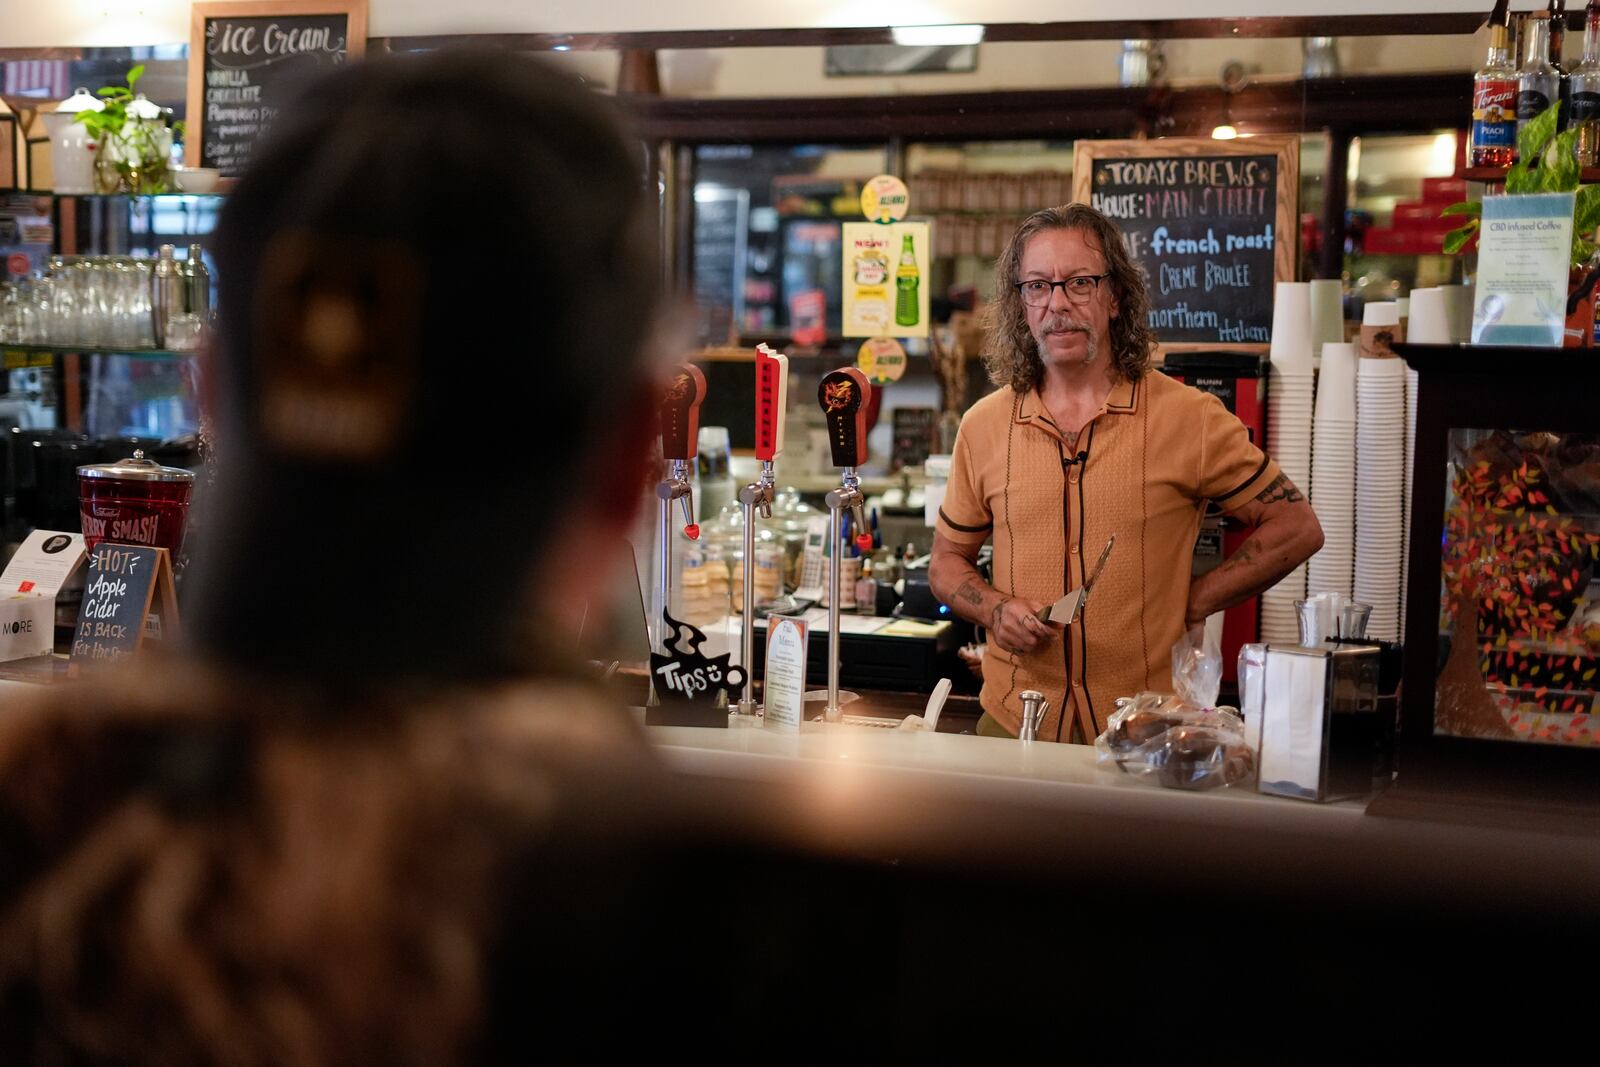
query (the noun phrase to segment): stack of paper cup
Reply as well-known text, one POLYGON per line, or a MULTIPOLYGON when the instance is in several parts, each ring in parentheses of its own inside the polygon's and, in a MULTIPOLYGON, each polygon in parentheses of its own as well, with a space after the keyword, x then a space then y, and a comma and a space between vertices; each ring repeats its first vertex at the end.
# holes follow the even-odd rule
POLYGON ((1343 283, 1342 279, 1319 279, 1309 282, 1310 307, 1312 328, 1313 356, 1320 359, 1325 343, 1344 343, 1343 283))
POLYGON ((1356 516, 1354 599, 1374 605, 1368 632, 1374 637, 1396 641, 1400 635, 1399 607, 1404 555, 1405 363, 1397 358, 1359 358, 1356 386, 1356 516))
POLYGON ((1450 343, 1464 344, 1470 342, 1473 311, 1474 293, 1473 287, 1468 284, 1452 284, 1438 287, 1445 296, 1449 311, 1450 343))
POLYGON ((1356 402, 1357 355, 1354 343, 1325 343, 1316 397, 1310 498, 1324 535, 1324 546, 1308 563, 1308 594, 1336 593, 1347 597, 1352 594, 1355 544, 1356 402))
POLYGON ((1275 287, 1272 329, 1270 348, 1270 361, 1274 367, 1293 368, 1310 368, 1313 342, 1310 297, 1311 283, 1279 282, 1275 287))
POLYGON ((1453 341, 1452 300, 1444 287, 1432 287, 1412 290, 1410 300, 1410 312, 1406 335, 1407 341, 1422 344, 1449 344, 1453 341))
MULTIPOLYGON (((1291 482, 1303 491, 1310 484, 1314 377, 1312 343, 1310 284, 1289 282, 1276 285, 1270 356, 1267 439, 1268 451, 1291 482)), ((1293 643, 1299 634, 1293 602, 1305 596, 1306 569, 1303 564, 1262 595, 1262 640, 1293 643)))
MULTIPOLYGON (((1413 290, 1411 296, 1411 311, 1406 338, 1413 343, 1430 344, 1449 344, 1458 340, 1456 333, 1459 325, 1455 305, 1459 301, 1467 306, 1470 319, 1470 298, 1464 286, 1446 286, 1413 290)), ((1411 481, 1415 442, 1418 379, 1416 372, 1408 367, 1405 376, 1405 418, 1403 508, 1406 555, 1403 557, 1399 612, 1399 624, 1403 633, 1405 621, 1405 586, 1409 576, 1409 553, 1412 486, 1411 481)))

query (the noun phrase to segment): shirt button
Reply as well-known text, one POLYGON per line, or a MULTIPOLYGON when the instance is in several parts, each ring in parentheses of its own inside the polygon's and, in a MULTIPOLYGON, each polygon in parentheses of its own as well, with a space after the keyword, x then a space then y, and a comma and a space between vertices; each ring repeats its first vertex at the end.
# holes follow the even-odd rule
POLYGON ((1074 483, 1078 482, 1078 475, 1075 469, 1069 476, 1069 482, 1074 483))
POLYGON ((1070 551, 1074 554, 1079 553, 1079 546, 1077 543, 1073 543, 1070 547, 1070 551))
POLYGON ((1081 681, 1074 681, 1073 684, 1074 688, 1081 689, 1083 686, 1081 681))

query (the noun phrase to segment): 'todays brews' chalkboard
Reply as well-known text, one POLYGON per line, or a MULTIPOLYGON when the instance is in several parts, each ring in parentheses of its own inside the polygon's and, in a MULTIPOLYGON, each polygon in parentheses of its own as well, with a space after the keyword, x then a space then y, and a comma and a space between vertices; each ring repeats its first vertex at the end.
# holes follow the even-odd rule
POLYGON ((188 82, 188 123, 187 166, 217 167, 224 175, 237 175, 248 164, 253 146, 273 121, 279 108, 300 89, 306 79, 365 51, 367 0, 264 0, 240 3, 195 3, 192 11, 188 82))
POLYGON ((1262 137, 1230 142, 1202 139, 1080 142, 1075 153, 1075 199, 1101 210, 1120 229, 1129 252, 1146 272, 1151 298, 1150 325, 1165 350, 1202 347, 1265 349, 1270 340, 1275 281, 1293 279, 1297 236, 1298 142, 1292 137, 1262 137))

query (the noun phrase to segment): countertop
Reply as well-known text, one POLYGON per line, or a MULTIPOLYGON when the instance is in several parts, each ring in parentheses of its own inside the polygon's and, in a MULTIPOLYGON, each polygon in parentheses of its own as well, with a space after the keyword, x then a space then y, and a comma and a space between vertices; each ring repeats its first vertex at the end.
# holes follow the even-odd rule
POLYGON ((976 801, 1069 807, 1084 811, 1112 808, 1131 816, 1219 819, 1228 822, 1292 824, 1327 832, 1353 828, 1363 819, 1364 801, 1319 804, 1257 794, 1252 786, 1234 786, 1202 791, 1174 790, 1117 769, 1097 765, 1094 747, 902 729, 809 721, 797 733, 764 728, 758 719, 734 715, 728 729, 652 726, 646 732, 672 769, 690 775, 808 785, 828 789, 876 780, 913 787, 932 786, 969 795, 976 801))

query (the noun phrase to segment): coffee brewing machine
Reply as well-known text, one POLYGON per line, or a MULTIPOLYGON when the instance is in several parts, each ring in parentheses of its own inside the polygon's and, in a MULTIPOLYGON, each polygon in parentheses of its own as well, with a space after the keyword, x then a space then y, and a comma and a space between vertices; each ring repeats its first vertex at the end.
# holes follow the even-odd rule
POLYGON ((835 370, 822 377, 818 397, 826 422, 833 465, 841 469, 841 484, 827 493, 826 502, 829 510, 828 661, 828 688, 824 719, 835 723, 843 718, 839 699, 841 578, 843 550, 843 512, 850 511, 858 547, 864 552, 871 551, 872 538, 866 518, 864 497, 859 487, 858 469, 867 459, 867 410, 871 387, 865 374, 854 366, 835 370))
POLYGON ((787 399, 788 361, 785 355, 774 353, 764 344, 759 344, 755 355, 755 420, 754 453, 762 465, 757 479, 740 490, 739 499, 743 509, 742 655, 741 662, 746 674, 742 695, 737 707, 740 715, 755 715, 756 706, 753 696, 755 549, 755 514, 758 509, 764 519, 771 519, 775 487, 774 461, 783 450, 787 399))

